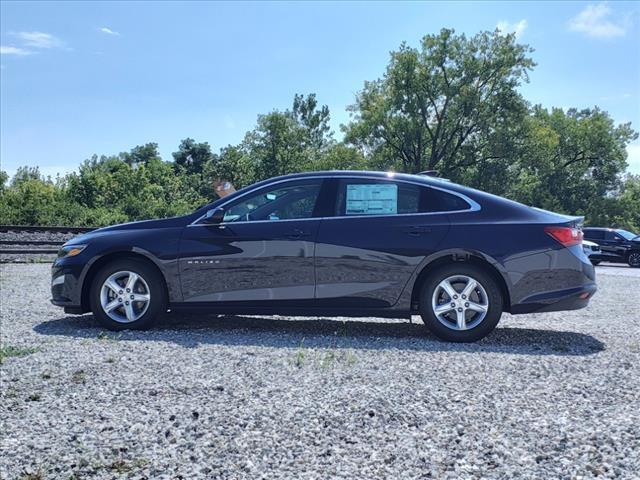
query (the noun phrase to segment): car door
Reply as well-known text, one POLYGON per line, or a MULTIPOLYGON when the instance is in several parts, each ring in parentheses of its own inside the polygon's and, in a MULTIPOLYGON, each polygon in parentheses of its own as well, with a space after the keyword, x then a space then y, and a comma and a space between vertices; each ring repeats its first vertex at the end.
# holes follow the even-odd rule
POLYGON ((624 258, 624 248, 621 241, 619 236, 613 231, 608 230, 604 232, 604 237, 600 244, 603 252, 609 255, 613 255, 620 258, 624 258))
POLYGON ((416 184, 379 178, 340 178, 333 180, 332 186, 336 199, 332 215, 322 220, 316 242, 316 295, 318 306, 328 308, 387 308, 395 304, 411 275, 425 256, 435 251, 449 228, 447 213, 426 212, 430 209, 423 204, 429 197, 429 189, 416 184))
POLYGON ((184 302, 216 302, 216 304, 271 305, 277 302, 282 307, 288 300, 298 305, 313 301, 315 286, 314 263, 314 244, 320 220, 314 217, 314 211, 322 185, 322 178, 285 181, 264 187, 241 196, 222 206, 226 210, 221 224, 209 225, 196 223, 186 227, 181 242, 180 277, 184 302))

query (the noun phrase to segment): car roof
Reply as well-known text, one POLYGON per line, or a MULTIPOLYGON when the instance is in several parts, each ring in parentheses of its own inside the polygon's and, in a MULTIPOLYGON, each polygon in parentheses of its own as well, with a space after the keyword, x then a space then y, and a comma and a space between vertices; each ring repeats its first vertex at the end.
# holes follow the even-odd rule
POLYGON ((324 171, 313 171, 296 173, 270 178, 269 180, 279 180, 321 176, 324 177, 337 177, 364 176, 373 178, 396 179, 424 183, 428 185, 440 185, 448 181, 439 178, 427 175, 410 174, 387 171, 347 170, 326 170, 324 171))

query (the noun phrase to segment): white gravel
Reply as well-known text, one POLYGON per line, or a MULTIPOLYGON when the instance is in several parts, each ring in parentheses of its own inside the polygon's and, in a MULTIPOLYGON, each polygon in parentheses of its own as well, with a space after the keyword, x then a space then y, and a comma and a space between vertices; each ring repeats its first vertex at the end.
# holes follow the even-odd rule
POLYGON ((445 344, 424 333, 422 325, 381 320, 209 317, 171 316, 150 332, 102 333, 90 315, 71 317, 49 304, 49 265, 4 265, 1 278, 1 345, 37 349, 35 353, 6 358, 2 366, 0 410, 0 478, 88 478, 355 479, 464 478, 539 479, 638 478, 640 460, 640 270, 616 267, 598 267, 600 291, 586 310, 514 317, 505 315, 497 331, 481 343, 466 345, 445 344))

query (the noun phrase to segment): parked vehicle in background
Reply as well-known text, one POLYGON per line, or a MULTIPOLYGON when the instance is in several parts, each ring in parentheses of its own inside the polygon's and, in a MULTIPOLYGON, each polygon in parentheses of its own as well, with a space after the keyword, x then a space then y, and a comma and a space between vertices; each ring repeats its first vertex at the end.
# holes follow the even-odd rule
POLYGON ((598 265, 601 261, 599 258, 601 251, 600 247, 597 243, 586 240, 583 240, 582 244, 584 252, 587 256, 593 265, 598 265))
POLYGON ((201 309, 214 313, 408 318, 419 313, 429 330, 442 339, 460 342, 475 341, 492 332, 504 311, 514 314, 578 309, 585 307, 596 290, 595 271, 582 249, 582 217, 570 217, 530 207, 480 191, 425 176, 374 172, 330 171, 288 175, 253 184, 182 217, 131 223, 103 228, 75 238, 63 246, 52 270, 52 302, 71 314, 92 311, 100 323, 110 329, 145 328, 168 309, 201 309))
POLYGON ((618 263, 626 263, 633 267, 640 267, 640 236, 627 230, 598 227, 587 227, 583 229, 584 235, 584 239, 598 244, 600 248, 600 253, 591 255, 590 259, 597 261, 606 261, 618 263))

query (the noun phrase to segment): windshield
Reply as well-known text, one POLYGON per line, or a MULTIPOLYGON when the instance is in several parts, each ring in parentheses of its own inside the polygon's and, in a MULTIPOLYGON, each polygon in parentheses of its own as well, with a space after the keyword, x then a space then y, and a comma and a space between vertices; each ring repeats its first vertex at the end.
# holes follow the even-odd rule
POLYGON ((635 235, 637 234, 625 230, 619 229, 615 231, 617 233, 623 237, 628 240, 631 240, 637 237, 639 235, 635 235))

